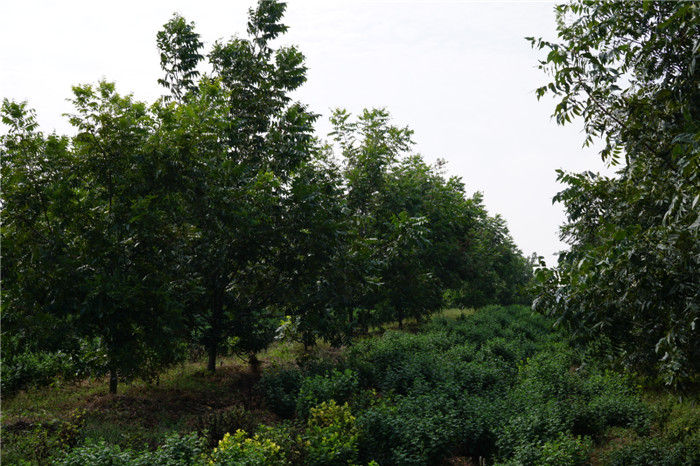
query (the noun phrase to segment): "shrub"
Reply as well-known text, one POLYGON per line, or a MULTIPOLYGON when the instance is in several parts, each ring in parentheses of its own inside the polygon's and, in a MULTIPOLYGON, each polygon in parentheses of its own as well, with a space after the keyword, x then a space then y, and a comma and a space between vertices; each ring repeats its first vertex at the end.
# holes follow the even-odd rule
POLYGON ((303 378, 301 371, 295 368, 277 368, 265 372, 262 376, 258 386, 263 394, 266 404, 271 411, 280 416, 286 418, 292 417, 295 412, 299 390, 301 386, 303 378))
POLYGON ((363 460, 375 459, 381 464, 437 464, 447 455, 458 453, 471 456, 486 456, 493 453, 494 439, 489 427, 499 422, 497 418, 497 403, 493 400, 476 396, 464 395, 457 386, 452 388, 416 396, 399 397, 395 406, 380 404, 364 412, 358 421, 362 432, 362 444, 361 451, 363 460))
POLYGON ((220 466, 275 466, 287 463, 284 453, 280 447, 269 439, 265 439, 257 435, 251 438, 247 436, 246 432, 242 430, 237 430, 234 435, 227 433, 208 457, 209 464, 220 466))
POLYGON ((363 463, 373 459, 379 462, 379 464, 392 464, 393 456, 392 448, 400 443, 401 439, 401 425, 402 419, 396 414, 396 407, 387 403, 380 403, 362 412, 358 417, 357 422, 360 432, 359 451, 360 457, 363 463))
POLYGON ((589 456, 593 446, 591 439, 587 437, 574 437, 561 433, 555 439, 542 443, 531 443, 523 442, 516 448, 509 460, 498 465, 530 465, 573 466, 589 464, 589 456))
POLYGON ((670 420, 666 423, 665 432, 666 437, 673 441, 684 441, 700 434, 700 407, 696 405, 689 406, 686 402, 673 408, 670 414, 670 420))
POLYGON ((292 464, 303 464, 303 458, 305 449, 305 445, 302 436, 305 426, 289 420, 283 422, 272 426, 260 425, 256 431, 260 439, 266 439, 280 446, 285 453, 286 459, 292 464))
POLYGON ((305 378, 301 385, 297 402, 297 412, 304 418, 308 417, 309 411, 311 408, 325 401, 334 400, 338 402, 347 402, 359 388, 359 381, 356 373, 348 368, 342 372, 334 370, 327 374, 310 377, 305 378))
POLYGON ((551 399, 544 403, 539 402, 528 405, 523 405, 511 412, 509 418, 499 431, 497 437, 497 441, 499 456, 505 459, 511 457, 524 464, 533 464, 537 462, 539 447, 545 443, 558 439, 560 433, 567 433, 571 431, 574 408, 555 399, 551 399))
POLYGON ((453 363, 452 366, 453 373, 451 382, 458 386, 467 393, 478 395, 482 395, 493 392, 503 393, 513 384, 514 374, 506 369, 503 364, 497 364, 480 361, 473 361, 465 363, 453 363))
POLYGON ((662 438, 652 438, 650 439, 644 439, 616 450, 610 453, 607 458, 607 463, 611 466, 645 466, 649 465, 660 466, 670 466, 691 465, 696 463, 689 462, 692 456, 692 452, 686 450, 685 446, 681 443, 674 443, 662 438))
POLYGON ((296 361, 298 365, 306 376, 310 376, 323 375, 330 372, 334 369, 338 369, 338 362, 329 357, 325 357, 315 354, 309 353, 307 354, 303 354, 298 357, 296 361))
POLYGON ((127 449, 123 450, 117 445, 109 445, 104 440, 99 442, 88 441, 85 445, 72 449, 62 457, 57 459, 54 464, 61 466, 124 466, 137 464, 137 455, 132 451, 127 449))
POLYGON ((581 383, 580 405, 576 411, 573 428, 575 433, 589 435, 599 435, 609 427, 633 428, 640 434, 648 433, 652 419, 652 413, 634 389, 628 378, 616 373, 608 371, 603 373, 585 373, 580 375, 581 383))
POLYGON ((198 417, 195 423, 195 427, 199 435, 203 437, 210 448, 214 447, 223 438, 226 433, 234 432, 238 430, 252 431, 258 426, 259 422, 255 415, 241 406, 235 406, 235 407, 214 411, 198 417))
POLYGON ((72 374, 73 370, 69 356, 62 352, 28 352, 15 355, 10 358, 4 357, 2 363, 2 377, 1 386, 3 394, 8 394, 27 387, 47 385, 62 375, 69 379, 72 374))
POLYGON ((553 466, 576 466, 588 463, 589 456, 592 448, 592 442, 590 438, 572 437, 561 433, 557 439, 547 442, 543 445, 539 454, 539 459, 538 464, 545 464, 553 466))
POLYGON ((333 399, 311 409, 305 436, 306 440, 307 454, 305 460, 305 464, 321 466, 326 465, 353 464, 357 462, 359 453, 358 448, 359 431, 356 422, 356 418, 352 415, 348 404, 338 405, 333 399))
POLYGON ((56 419, 48 422, 40 423, 34 425, 28 424, 3 427, 2 432, 3 447, 2 452, 2 462, 12 463, 18 462, 23 458, 30 458, 35 462, 44 464, 50 457, 59 456, 65 451, 77 445, 81 437, 84 424, 84 411, 74 411, 67 420, 56 419))
POLYGON ((184 435, 173 434, 167 437, 162 445, 156 450, 152 452, 145 452, 139 457, 137 463, 144 466, 150 465, 169 466, 192 466, 201 464, 203 461, 203 455, 206 449, 206 440, 195 433, 184 435))
POLYGON ((124 449, 116 445, 110 445, 103 441, 97 442, 89 439, 85 445, 74 448, 55 460, 53 464, 64 466, 149 466, 153 465, 166 466, 195 466, 204 464, 205 440, 193 433, 186 435, 173 434, 167 437, 162 445, 154 451, 147 451, 140 452, 129 449, 124 449))

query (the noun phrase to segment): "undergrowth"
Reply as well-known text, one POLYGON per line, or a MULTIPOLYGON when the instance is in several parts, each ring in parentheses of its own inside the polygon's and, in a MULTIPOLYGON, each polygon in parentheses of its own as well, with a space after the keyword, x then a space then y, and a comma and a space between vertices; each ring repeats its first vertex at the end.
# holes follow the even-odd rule
MULTIPOLYGON (((473 313, 457 313, 432 319, 414 333, 385 329, 382 335, 361 339, 332 358, 317 356, 292 357, 293 351, 276 351, 286 357, 269 360, 260 381, 243 377, 187 383, 165 379, 167 383, 185 387, 180 393, 184 396, 219 382, 217 391, 199 393, 215 407, 191 416, 194 421, 159 432, 157 442, 139 442, 138 434, 128 442, 93 435, 83 413, 71 421, 48 425, 37 424, 18 435, 5 429, 3 442, 13 441, 10 458, 3 447, 3 459, 12 462, 71 464, 318 464, 470 464, 553 465, 604 464, 623 465, 700 463, 700 412, 692 396, 680 400, 669 393, 648 397, 632 376, 609 370, 590 353, 572 349, 565 337, 552 329, 551 321, 520 306, 502 307, 490 306, 473 313), (228 394, 227 405, 216 408, 216 403, 228 394)), ((134 401, 123 397, 125 410, 134 401)))

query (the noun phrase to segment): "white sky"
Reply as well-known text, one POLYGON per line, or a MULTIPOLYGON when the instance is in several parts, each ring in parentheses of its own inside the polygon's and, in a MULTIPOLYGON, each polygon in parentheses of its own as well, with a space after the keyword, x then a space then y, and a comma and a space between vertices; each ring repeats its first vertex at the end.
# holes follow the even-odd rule
MULTIPOLYGON (((515 241, 526 254, 535 251, 554 265, 554 253, 564 247, 558 240, 558 227, 564 220, 563 208, 550 202, 559 189, 554 169, 603 171, 609 173, 594 149, 582 149, 582 123, 560 128, 550 117, 554 105, 549 99, 538 102, 533 91, 545 82, 545 75, 536 68, 538 55, 523 38, 527 36, 555 37, 553 2, 523 2, 314 1, 290 0, 284 21, 291 29, 278 43, 297 45, 307 58, 308 81, 297 97, 322 116, 317 130, 323 137, 329 130, 327 118, 332 108, 344 107, 355 113, 366 107, 387 107, 396 123, 414 128, 417 148, 430 162, 442 157, 448 161, 448 174, 462 176, 469 192, 483 191, 488 211, 505 216, 515 241)), ((215 39, 245 34, 247 10, 255 0, 219 1, 142 0, 104 1, 0 0, 0 97, 30 101, 44 131, 72 132, 63 114, 72 110, 67 102, 72 85, 106 79, 117 82, 117 90, 150 101, 163 93, 156 80, 161 76, 155 35, 175 10, 196 24, 207 51, 215 39)))

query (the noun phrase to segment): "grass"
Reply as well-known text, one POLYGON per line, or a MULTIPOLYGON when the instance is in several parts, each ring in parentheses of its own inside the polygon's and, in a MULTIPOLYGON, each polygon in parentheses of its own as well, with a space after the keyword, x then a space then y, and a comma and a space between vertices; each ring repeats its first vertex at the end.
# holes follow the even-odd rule
MULTIPOLYGON (((471 315, 476 311, 471 308, 466 309, 458 308, 448 308, 437 312, 431 315, 428 320, 442 317, 455 319, 462 315, 466 316, 471 315)), ((399 326, 397 321, 389 322, 376 327, 370 327, 368 332, 370 336, 379 335, 389 330, 399 330, 399 326)), ((414 318, 406 318, 403 323, 404 325, 404 331, 414 332, 418 330, 422 322, 414 318)))
POLYGON ((233 358, 224 358, 214 374, 209 374, 204 368, 204 362, 187 363, 170 369, 162 374, 157 385, 138 381, 120 386, 120 394, 108 395, 107 380, 87 380, 80 383, 26 390, 4 402, 2 415, 3 433, 2 458, 10 465, 15 458, 26 457, 24 437, 33 435, 40 444, 43 427, 49 425, 69 421, 73 413, 84 410, 84 424, 81 430, 84 436, 128 447, 156 446, 166 434, 174 431, 185 432, 193 430, 198 418, 208 412, 242 405, 249 409, 260 403, 253 390, 255 379, 244 364, 233 358))

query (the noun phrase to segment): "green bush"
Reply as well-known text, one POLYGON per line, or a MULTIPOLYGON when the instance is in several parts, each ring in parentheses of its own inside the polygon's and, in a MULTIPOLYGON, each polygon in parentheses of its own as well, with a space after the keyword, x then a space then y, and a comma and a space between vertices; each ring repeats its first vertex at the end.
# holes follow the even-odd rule
POLYGON ((400 397, 394 406, 382 404, 372 408, 363 413, 358 421, 362 432, 361 452, 363 460, 375 459, 381 464, 437 464, 449 453, 460 453, 466 456, 487 456, 493 453, 494 440, 490 427, 498 422, 498 405, 495 400, 473 396, 462 396, 460 390, 454 386, 454 390, 438 391, 417 396, 400 397))
POLYGON ((359 450, 360 457, 363 463, 371 460, 375 460, 380 464, 385 465, 392 464, 393 456, 392 447, 399 444, 401 440, 401 425, 402 419, 396 414, 396 407, 388 403, 384 402, 376 405, 364 411, 358 416, 357 423, 360 431, 359 450))
POLYGON ((665 436, 675 442, 684 441, 691 438, 696 437, 700 434, 700 407, 696 404, 683 403, 673 408, 670 414, 670 418, 665 427, 665 436))
POLYGON ((308 417, 309 412, 311 408, 325 401, 334 400, 338 402, 347 402, 359 388, 359 383, 357 374, 349 368, 342 372, 334 370, 324 375, 319 375, 305 378, 302 382, 297 401, 297 411, 300 416, 304 418, 308 417))
POLYGON ((292 367, 293 368, 276 368, 264 372, 258 385, 264 397, 267 407, 276 414, 284 418, 288 418, 293 416, 295 412, 297 403, 297 399, 302 382, 303 376, 300 370, 292 367))
POLYGON ((539 453, 539 459, 536 464, 544 464, 554 466, 576 466, 588 463, 590 453, 592 449, 592 442, 590 438, 572 437, 561 433, 557 439, 545 443, 542 447, 539 453))
POLYGON ((24 459, 30 459, 37 463, 45 463, 50 457, 59 456, 64 452, 77 445, 81 439, 84 422, 84 411, 75 411, 66 420, 58 419, 32 425, 7 427, 3 425, 2 434, 2 461, 11 464, 24 459))
POLYGON ((305 436, 305 442, 307 450, 304 464, 316 466, 326 466, 346 464, 356 464, 359 454, 358 444, 359 432, 356 422, 356 418, 352 415, 348 404, 338 405, 333 399, 311 408, 305 436))
POLYGON ((556 440, 561 433, 567 433, 571 431, 573 414, 576 409, 565 403, 561 403, 555 398, 544 403, 538 402, 528 405, 518 404, 519 408, 512 410, 505 424, 499 431, 497 435, 497 443, 499 456, 504 459, 513 458, 525 464, 535 464, 540 446, 545 443, 556 440))
POLYGON ((64 456, 55 461, 54 464, 61 466, 131 466, 137 464, 137 455, 132 451, 127 449, 123 450, 117 445, 113 445, 107 444, 104 440, 99 442, 88 441, 85 445, 75 448, 70 451, 64 456))
POLYGON ((305 425, 290 420, 286 420, 281 423, 269 426, 267 425, 260 425, 256 432, 260 439, 268 440, 280 446, 285 453, 287 460, 292 464, 303 464, 303 460, 306 447, 302 435, 305 429, 305 425))
POLYGON ((214 447, 223 438, 226 433, 235 432, 239 430, 253 431, 258 426, 259 422, 252 412, 246 410, 241 406, 235 406, 235 407, 214 411, 198 417, 195 422, 195 427, 199 435, 203 437, 210 448, 214 447))
POLYGON ((650 465, 659 466, 679 466, 686 465, 690 466, 698 464, 698 444, 693 445, 677 442, 675 443, 664 438, 646 438, 632 444, 625 446, 610 453, 607 458, 607 464, 611 466, 646 466, 650 465))
POLYGON ((203 463, 203 455, 207 449, 206 440, 195 433, 184 435, 173 434, 167 437, 162 445, 156 450, 152 452, 144 452, 137 460, 137 464, 145 466, 149 465, 170 466, 194 466, 203 463))
POLYGON ((467 393, 475 395, 494 394, 499 393, 504 394, 512 385, 514 381, 514 371, 509 369, 504 363, 497 364, 481 361, 473 361, 465 363, 454 363, 450 364, 451 372, 451 377, 447 382, 455 385, 467 393))
POLYGON ((8 394, 18 390, 34 386, 48 385, 59 377, 71 378, 74 372, 70 357, 62 352, 28 352, 15 355, 9 358, 5 356, 2 360, 2 375, 1 386, 3 394, 8 394))
POLYGON ((597 420, 582 434, 595 435, 602 433, 604 429, 613 426, 631 428, 635 429, 640 435, 648 434, 652 419, 652 412, 643 402, 640 395, 634 387, 629 378, 615 372, 607 371, 605 372, 591 372, 582 378, 582 390, 587 402, 587 406, 582 406, 578 414, 582 418, 587 418, 597 420))
POLYGON ((108 444, 104 441, 96 442, 89 439, 84 445, 74 448, 55 460, 53 464, 64 466, 149 466, 153 465, 166 466, 195 466, 204 464, 205 440, 193 433, 186 435, 173 434, 167 437, 162 445, 154 451, 145 450, 141 452, 108 444))
POLYGON ((247 434, 244 430, 238 430, 233 435, 227 433, 208 457, 208 464, 219 466, 274 466, 286 464, 286 457, 280 446, 268 439, 264 439, 258 435, 249 438, 247 434))

